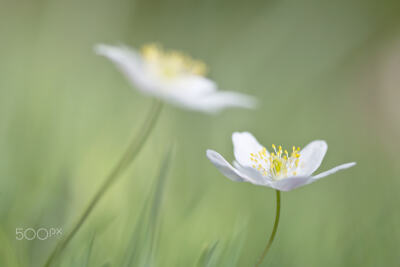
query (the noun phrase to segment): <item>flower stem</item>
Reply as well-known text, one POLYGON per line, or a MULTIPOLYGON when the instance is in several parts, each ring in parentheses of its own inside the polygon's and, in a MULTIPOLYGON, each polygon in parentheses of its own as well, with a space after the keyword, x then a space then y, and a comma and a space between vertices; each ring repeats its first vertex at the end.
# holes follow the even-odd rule
POLYGON ((81 215, 72 229, 58 244, 48 258, 44 266, 46 267, 50 267, 55 258, 59 255, 68 244, 81 227, 92 211, 107 191, 116 181, 120 177, 123 172, 133 161, 139 153, 155 125, 162 108, 162 102, 156 100, 148 114, 144 122, 141 133, 135 138, 132 141, 121 158, 109 174, 93 197, 84 211, 81 215))
POLYGON ((260 258, 256 264, 255 267, 256 267, 260 266, 263 260, 267 254, 274 240, 277 230, 279 222, 280 214, 280 208, 281 204, 280 197, 280 191, 278 190, 276 190, 276 215, 274 224, 272 232, 268 242, 260 258))

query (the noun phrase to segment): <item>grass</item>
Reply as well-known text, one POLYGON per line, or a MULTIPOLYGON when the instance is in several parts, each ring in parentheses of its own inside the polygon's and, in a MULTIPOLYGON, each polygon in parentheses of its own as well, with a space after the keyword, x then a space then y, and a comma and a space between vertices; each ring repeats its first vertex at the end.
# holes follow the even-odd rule
POLYGON ((207 148, 215 149, 229 159, 233 159, 230 135, 235 131, 249 130, 265 145, 275 144, 304 146, 314 139, 325 139, 329 146, 321 171, 345 162, 357 161, 356 167, 289 193, 282 193, 282 208, 278 233, 263 266, 397 266, 398 258, 400 214, 397 207, 400 170, 397 163, 398 107, 386 99, 395 99, 397 90, 387 90, 391 75, 381 75, 387 68, 383 54, 395 53, 399 19, 397 15, 398 1, 337 1, 328 4, 317 1, 255 1, 251 3, 236 1, 90 1, 18 1, 0 0, 0 204, 0 265, 9 267, 42 266, 59 240, 56 236, 47 240, 16 240, 16 228, 62 227, 64 234, 72 227, 132 138, 132 134, 140 131, 145 111, 149 109, 152 100, 135 91, 111 64, 92 52, 95 43, 124 43, 135 46, 156 41, 168 48, 181 50, 208 63, 210 77, 223 89, 237 91, 258 96, 261 104, 257 110, 228 110, 215 117, 189 112, 167 105, 149 140, 134 162, 99 204, 59 259, 60 266, 249 266, 253 266, 262 252, 273 225, 275 206, 274 191, 266 188, 232 182, 220 175, 204 156, 207 148), (166 152, 172 141, 177 143, 172 157, 166 152), (168 164, 168 171, 161 171, 168 164))

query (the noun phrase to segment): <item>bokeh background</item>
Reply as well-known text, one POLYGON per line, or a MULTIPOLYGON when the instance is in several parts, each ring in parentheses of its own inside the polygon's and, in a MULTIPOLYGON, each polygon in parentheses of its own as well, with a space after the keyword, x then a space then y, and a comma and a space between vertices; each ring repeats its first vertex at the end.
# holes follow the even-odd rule
POLYGON ((310 185, 282 195, 282 215, 277 237, 263 266, 399 266, 400 262, 400 167, 399 163, 400 109, 400 2, 396 0, 341 0, 225 1, 71 0, 0 0, 0 266, 41 266, 59 239, 16 241, 16 228, 60 227, 67 233, 133 136, 137 135, 153 100, 137 93, 111 63, 93 53, 95 43, 126 44, 137 47, 150 42, 159 42, 167 48, 181 50, 207 63, 210 77, 223 89, 247 93, 258 97, 261 103, 257 110, 230 109, 214 117, 166 106, 157 125, 140 155, 124 176, 108 193, 61 257, 60 266, 253 266, 265 245, 273 224, 275 209, 275 194, 273 190, 248 184, 234 183, 223 177, 205 157, 205 150, 212 147, 228 159, 233 160, 231 134, 235 131, 251 131, 267 148, 273 143, 290 147, 294 144, 303 147, 313 139, 325 139, 330 147, 320 170, 356 160, 357 166, 310 185), (172 142, 176 144, 168 174, 161 181, 157 178, 165 154, 172 142), (162 198, 153 197, 162 190, 162 198))

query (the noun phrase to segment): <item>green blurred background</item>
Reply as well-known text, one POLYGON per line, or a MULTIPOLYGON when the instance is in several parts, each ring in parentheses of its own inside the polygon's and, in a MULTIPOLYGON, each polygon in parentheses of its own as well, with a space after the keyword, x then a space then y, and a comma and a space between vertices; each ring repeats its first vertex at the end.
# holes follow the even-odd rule
POLYGON ((191 0, 157 1, 0 0, 0 266, 41 266, 59 239, 16 241, 16 228, 60 227, 67 233, 132 137, 138 133, 153 100, 135 91, 111 63, 93 53, 95 43, 126 44, 137 47, 149 42, 160 42, 167 48, 181 50, 207 63, 210 77, 216 81, 221 89, 243 92, 258 97, 261 103, 257 110, 230 109, 214 117, 166 106, 157 125, 137 160, 100 203, 61 258, 62 266, 121 266, 127 255, 145 253, 141 242, 133 253, 130 241, 136 238, 134 232, 142 220, 141 211, 150 198, 164 156, 171 142, 176 144, 174 156, 165 185, 156 225, 152 228, 155 238, 152 266, 196 266, 204 250, 217 243, 211 266, 253 266, 265 245, 273 224, 275 208, 275 193, 272 189, 228 181, 205 157, 205 149, 216 149, 229 160, 233 159, 231 135, 234 131, 250 131, 268 148, 272 143, 303 146, 315 139, 325 139, 330 146, 320 171, 345 162, 356 161, 359 165, 311 185, 282 195, 282 213, 277 238, 263 266, 399 266, 400 262, 400 176, 399 154, 400 118, 400 2, 396 0, 276 1, 195 1, 191 0))

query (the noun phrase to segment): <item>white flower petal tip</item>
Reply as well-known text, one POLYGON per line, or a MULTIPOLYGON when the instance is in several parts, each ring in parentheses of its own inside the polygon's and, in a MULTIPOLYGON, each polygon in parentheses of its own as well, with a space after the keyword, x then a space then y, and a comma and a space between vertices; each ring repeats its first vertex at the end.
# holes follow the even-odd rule
POLYGON ((170 103, 185 109, 212 114, 217 113, 224 109, 232 107, 245 108, 255 108, 257 104, 257 100, 250 96, 234 92, 224 91, 219 91, 215 83, 205 77, 206 69, 206 65, 202 62, 191 58, 177 51, 164 51, 161 46, 153 44, 143 46, 140 52, 124 46, 114 46, 99 44, 94 47, 95 52, 99 55, 104 56, 114 63, 119 69, 126 76, 133 86, 142 92, 170 103))
POLYGON ((208 158, 221 173, 233 181, 240 182, 244 181, 244 180, 237 170, 232 167, 220 154, 215 151, 211 150, 207 150, 206 153, 207 158, 208 158))
POLYGON ((214 92, 207 95, 204 95, 201 99, 197 99, 195 104, 194 102, 192 106, 186 108, 211 114, 217 114, 226 109, 231 108, 236 108, 255 109, 257 105, 257 100, 250 96, 233 92, 225 91, 220 91, 218 92, 214 92))
POLYGON ((310 176, 318 169, 321 164, 324 157, 327 151, 328 147, 327 143, 323 140, 316 140, 311 142, 304 148, 300 151, 299 166, 298 174, 304 176, 310 176))
POLYGON ((98 44, 94 46, 94 50, 96 54, 102 55, 106 54, 109 49, 111 46, 106 45, 102 44, 98 44))
POLYGON ((129 49, 121 46, 114 46, 102 44, 98 44, 94 46, 94 52, 98 55, 104 56, 110 59, 111 60, 126 60, 129 52, 131 52, 129 49))
POLYGON ((234 150, 234 155, 236 160, 243 166, 252 166, 253 162, 251 160, 249 156, 251 152, 257 151, 261 151, 262 147, 256 139, 251 133, 247 132, 234 132, 232 135, 232 139, 234 150))
POLYGON ((258 101, 254 97, 239 93, 227 91, 221 91, 206 97, 205 99, 208 104, 210 110, 214 110, 214 112, 218 112, 224 109, 231 107, 251 109, 255 109, 258 105, 258 101))
POLYGON ((218 153, 211 150, 207 150, 207 156, 214 165, 226 176, 232 180, 237 181, 244 181, 259 185, 270 187, 280 191, 290 191, 302 186, 309 184, 321 178, 342 170, 352 167, 357 164, 355 162, 343 164, 314 176, 310 176, 320 165, 327 151, 327 145, 325 141, 319 140, 314 141, 309 144, 301 151, 299 147, 293 146, 291 150, 285 150, 280 146, 272 145, 272 149, 270 153, 266 148, 259 144, 255 137, 250 132, 233 132, 232 139, 236 161, 234 161, 234 168, 218 153))
POLYGON ((350 162, 352 163, 348 163, 337 166, 327 171, 326 171, 314 176, 313 179, 313 180, 317 180, 319 179, 327 176, 337 172, 341 170, 347 169, 352 167, 356 165, 356 162, 350 162))

